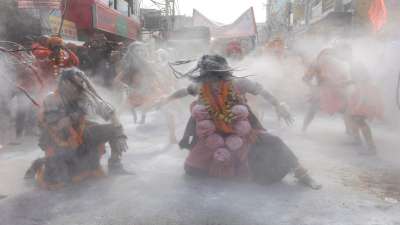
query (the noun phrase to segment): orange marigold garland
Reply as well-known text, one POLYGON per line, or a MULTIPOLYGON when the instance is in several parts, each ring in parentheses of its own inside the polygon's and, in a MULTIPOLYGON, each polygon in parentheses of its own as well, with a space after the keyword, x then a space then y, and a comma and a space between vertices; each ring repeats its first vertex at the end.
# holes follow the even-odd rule
POLYGON ((217 128, 221 131, 225 133, 233 133, 233 129, 231 125, 233 121, 234 117, 233 112, 232 114, 231 109, 236 102, 237 104, 237 100, 235 92, 233 90, 232 82, 226 81, 220 81, 219 86, 220 93, 215 97, 212 91, 211 83, 204 83, 201 89, 200 94, 201 99, 204 103, 213 119, 216 124, 217 128))

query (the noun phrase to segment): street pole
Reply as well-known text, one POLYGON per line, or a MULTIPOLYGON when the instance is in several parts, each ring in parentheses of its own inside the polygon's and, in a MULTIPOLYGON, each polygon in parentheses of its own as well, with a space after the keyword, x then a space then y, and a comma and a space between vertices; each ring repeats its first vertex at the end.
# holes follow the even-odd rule
POLYGON ((270 38, 272 30, 272 14, 273 0, 266 0, 266 26, 268 34, 267 35, 267 41, 270 38))
POLYGON ((265 22, 266 26, 269 20, 269 6, 270 2, 269 4, 270 0, 266 0, 266 20, 265 22))
POLYGON ((175 28, 175 0, 171 0, 172 2, 172 32, 175 28))
POLYGON ((310 0, 305 0, 305 21, 306 27, 308 27, 310 18, 310 0))
POLYGON ((291 23, 292 9, 292 5, 290 1, 287 3, 288 19, 287 17, 288 22, 287 20, 288 31, 290 34, 291 27, 291 23))

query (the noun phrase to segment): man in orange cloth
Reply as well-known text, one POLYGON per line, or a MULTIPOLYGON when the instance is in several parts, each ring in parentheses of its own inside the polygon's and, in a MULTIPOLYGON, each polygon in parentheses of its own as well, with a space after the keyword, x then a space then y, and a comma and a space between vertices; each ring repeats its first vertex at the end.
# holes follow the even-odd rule
MULTIPOLYGON (((303 131, 307 131, 306 130, 318 111, 321 110, 329 114, 340 113, 344 113, 347 103, 346 94, 347 96, 346 90, 349 84, 347 65, 340 60, 338 56, 338 51, 335 49, 328 48, 321 51, 314 63, 307 70, 303 78, 304 82, 313 89, 313 92, 310 99, 311 105, 303 123, 303 131), (312 84, 313 80, 317 84, 312 84)), ((346 129, 348 129, 348 118, 345 116, 346 129)))

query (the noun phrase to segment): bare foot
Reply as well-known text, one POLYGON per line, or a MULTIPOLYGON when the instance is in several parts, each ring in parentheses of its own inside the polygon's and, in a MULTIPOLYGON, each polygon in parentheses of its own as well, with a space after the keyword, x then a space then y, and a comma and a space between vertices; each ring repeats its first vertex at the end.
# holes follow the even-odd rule
POLYGON ((307 174, 308 175, 305 175, 300 178, 298 178, 298 182, 305 186, 310 188, 314 190, 318 190, 322 188, 322 185, 318 183, 312 178, 307 174))

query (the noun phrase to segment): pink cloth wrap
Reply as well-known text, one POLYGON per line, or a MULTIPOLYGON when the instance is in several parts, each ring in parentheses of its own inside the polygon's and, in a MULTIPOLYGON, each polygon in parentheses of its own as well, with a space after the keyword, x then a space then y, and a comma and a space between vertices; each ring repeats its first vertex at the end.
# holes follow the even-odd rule
POLYGON ((211 134, 215 133, 216 129, 215 125, 214 125, 213 121, 209 120, 203 120, 196 123, 196 134, 202 139, 206 138, 206 137, 211 135, 211 134))
POLYGON ((230 162, 232 157, 231 154, 228 149, 224 148, 218 148, 215 152, 213 156, 213 159, 218 162, 223 163, 228 163, 230 162))
POLYGON ((247 119, 249 115, 249 111, 246 105, 234 105, 231 110, 235 117, 233 124, 234 133, 224 138, 224 134, 217 133, 216 127, 206 107, 202 105, 194 103, 191 112, 193 117, 196 121, 196 134, 198 138, 198 141, 195 146, 191 149, 190 153, 185 162, 187 166, 207 171, 210 176, 222 177, 243 176, 248 176, 248 169, 247 156, 250 146, 246 137, 250 133, 252 128, 250 123, 247 119))
POLYGON ((236 105, 232 107, 231 111, 234 115, 235 116, 235 120, 244 120, 248 118, 249 114, 249 112, 246 106, 242 105, 236 105))
POLYGON ((212 160, 208 171, 210 176, 219 177, 231 177, 235 175, 235 171, 233 163, 233 159, 231 154, 228 149, 224 148, 219 148, 214 152, 212 160))
POLYGON ((243 146, 244 142, 242 138, 236 135, 231 135, 227 137, 225 141, 225 145, 226 145, 228 149, 234 152, 238 151, 238 150, 243 146))
POLYGON ((222 136, 218 134, 214 133, 205 138, 205 144, 211 149, 217 149, 223 147, 225 143, 224 144, 224 140, 222 136))
POLYGON ((207 120, 211 119, 211 118, 207 109, 206 106, 198 104, 194 105, 191 111, 192 115, 195 119, 197 121, 207 120))
POLYGON ((242 137, 246 136, 250 133, 252 128, 250 122, 246 120, 242 120, 234 123, 233 127, 235 134, 242 137))

